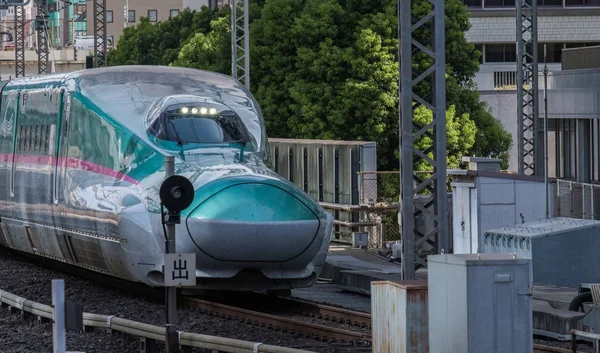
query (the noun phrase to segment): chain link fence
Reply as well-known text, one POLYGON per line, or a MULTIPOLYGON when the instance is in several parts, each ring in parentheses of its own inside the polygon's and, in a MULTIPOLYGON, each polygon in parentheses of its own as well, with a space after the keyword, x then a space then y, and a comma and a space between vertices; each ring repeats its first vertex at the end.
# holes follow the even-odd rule
MULTIPOLYGON (((398 204, 400 192, 400 171, 373 171, 371 172, 359 172, 359 200, 361 204, 398 204)), ((384 241, 393 241, 401 239, 401 230, 398 219, 399 217, 398 210, 389 210, 376 215, 371 215, 371 218, 377 217, 377 221, 383 222, 381 231, 384 241)), ((429 171, 417 171, 416 176, 420 182, 423 182, 432 176, 433 172, 429 171)), ((423 198, 422 203, 431 196, 428 189, 425 188, 419 191, 419 196, 423 198)), ((451 192, 451 177, 447 176, 447 190, 451 192)), ((421 221, 427 223, 428 221, 424 219, 421 221)), ((373 232, 369 229, 369 233, 373 232)))
MULTIPOLYGON (((399 171, 380 171, 376 172, 360 172, 359 177, 359 199, 361 204, 374 204, 383 203, 390 204, 399 202, 400 186, 400 175, 399 171)), ((379 215, 370 217, 376 217, 385 222, 381 225, 385 228, 382 231, 385 241, 389 241, 400 240, 400 227, 398 221, 398 210, 386 211, 379 215)))
POLYGON ((554 185, 554 215, 558 217, 568 217, 582 219, 596 220, 600 219, 600 185, 590 184, 558 179, 554 185))

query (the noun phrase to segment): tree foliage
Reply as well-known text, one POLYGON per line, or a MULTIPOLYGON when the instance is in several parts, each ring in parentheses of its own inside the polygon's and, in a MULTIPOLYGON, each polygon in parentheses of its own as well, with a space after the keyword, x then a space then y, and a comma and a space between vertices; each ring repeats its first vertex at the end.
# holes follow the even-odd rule
POLYGON ((194 35, 182 48, 176 60, 169 65, 173 66, 180 66, 194 68, 199 68, 211 71, 225 73, 231 70, 231 40, 230 17, 221 17, 211 21, 211 31, 207 34, 199 32, 194 35))
MULTIPOLYGON (((477 132, 477 128, 474 122, 469 118, 468 114, 457 115, 455 106, 450 106, 446 113, 446 126, 447 148, 448 151, 446 159, 448 168, 459 168, 462 156, 467 154, 474 144, 477 132)), ((433 117, 432 111, 422 106, 419 106, 414 112, 413 120, 424 126, 428 124, 432 121, 433 117)), ((415 147, 422 151, 424 151, 433 146, 433 140, 429 137, 424 135, 415 140, 415 147)), ((424 160, 420 160, 414 165, 414 170, 423 171, 431 170, 431 167, 424 160)), ((428 157, 432 158, 433 154, 429 153, 428 157)))
POLYGON ((124 29, 123 33, 118 42, 117 47, 109 52, 109 65, 113 66, 124 65, 167 65, 177 60, 182 47, 197 33, 206 35, 213 30, 211 23, 215 19, 229 16, 229 9, 212 10, 204 6, 201 11, 193 11, 189 9, 180 12, 178 16, 173 17, 168 20, 158 22, 154 24, 150 23, 148 18, 142 17, 139 24, 124 29))
MULTIPOLYGON (((398 169, 398 40, 397 0, 254 0, 250 5, 251 75, 250 89, 261 105, 269 135, 279 137, 377 141, 379 169, 398 169)), ((446 46, 448 157, 449 165, 455 166, 463 154, 500 157, 507 161, 511 138, 482 102, 471 80, 479 68, 479 54, 464 36, 470 26, 466 9, 460 0, 446 0, 446 46)), ((199 12, 184 11, 177 17, 152 25, 145 20, 140 25, 126 29, 109 61, 111 65, 130 64, 151 64, 193 67, 231 74, 230 14, 227 9, 216 12, 205 8, 199 12)), ((413 69, 423 73, 433 61, 423 53, 413 58, 413 69)), ((432 9, 429 0, 414 0, 413 12, 421 17, 432 9)), ((422 43, 429 44, 429 30, 425 26, 415 33, 422 43)), ((417 109, 415 119, 425 121, 430 113, 417 109)), ((419 85, 414 89, 422 96, 429 94, 426 86, 419 85)))

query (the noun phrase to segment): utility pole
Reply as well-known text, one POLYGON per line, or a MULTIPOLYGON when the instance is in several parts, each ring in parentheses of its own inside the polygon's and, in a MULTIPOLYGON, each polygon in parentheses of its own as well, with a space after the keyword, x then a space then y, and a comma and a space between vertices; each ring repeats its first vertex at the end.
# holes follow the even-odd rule
POLYGON ((24 43, 25 33, 24 12, 23 5, 15 6, 15 42, 15 78, 24 77, 25 75, 25 56, 24 51, 25 47, 24 43))
POLYGON ((248 12, 249 4, 249 0, 232 0, 231 10, 232 46, 232 77, 237 79, 245 85, 248 90, 250 89, 250 72, 249 27, 249 16, 248 12))
POLYGON ((432 246, 436 253, 449 252, 450 248, 448 233, 448 202, 446 186, 446 118, 445 61, 445 0, 429 0, 432 6, 431 12, 418 19, 412 12, 412 0, 401 0, 398 5, 399 30, 400 108, 399 124, 400 128, 400 190, 401 208, 399 213, 402 235, 402 279, 407 280, 415 279, 415 272, 418 267, 426 266, 426 254, 432 246), (431 59, 432 65, 421 72, 413 72, 412 57, 420 51, 427 54, 431 59), (422 106, 432 111, 433 119, 431 123, 422 126, 412 119, 414 110, 422 106), (426 232, 416 227, 416 218, 427 214, 434 219, 434 228, 430 231, 426 232), (432 175, 424 177, 414 172, 414 164, 417 160, 426 162, 433 171, 432 175), (432 147, 422 151, 414 147, 414 141, 422 137, 429 137, 433 142, 432 147), (415 198, 423 191, 429 191, 429 201, 422 205, 415 198), (414 36, 415 32, 423 29, 430 31, 429 38, 421 38, 414 36), (427 83, 421 92, 414 92, 413 88, 420 83, 427 83))
POLYGON ((38 47, 38 74, 43 74, 47 73, 48 60, 49 54, 48 38, 48 34, 47 30, 49 17, 47 0, 37 0, 37 9, 38 13, 36 19, 36 27, 38 47))
POLYGON ((93 5, 94 37, 94 67, 107 67, 107 52, 106 13, 105 11, 106 7, 106 0, 93 0, 93 5))
POLYGON ((543 69, 544 77, 544 139, 543 137, 544 145, 544 170, 545 192, 545 213, 546 219, 549 219, 549 209, 548 170, 549 157, 548 156, 548 120, 547 87, 547 81, 548 71, 546 53, 546 44, 544 44, 544 71, 543 69))
POLYGON ((540 138, 538 102, 538 62, 537 39, 537 0, 516 0, 517 58, 517 100, 518 132, 519 174, 534 175, 541 175, 543 171, 543 151, 540 147, 540 138))

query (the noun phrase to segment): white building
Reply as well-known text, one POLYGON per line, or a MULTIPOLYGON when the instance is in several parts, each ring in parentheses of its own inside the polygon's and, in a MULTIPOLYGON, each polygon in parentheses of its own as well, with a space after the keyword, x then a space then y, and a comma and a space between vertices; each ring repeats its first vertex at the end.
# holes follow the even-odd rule
MULTIPOLYGON (((10 38, 7 34, 1 33, 0 38, 1 39, 0 46, 0 50, 14 50, 14 40, 15 33, 14 29, 15 25, 15 13, 14 11, 15 7, 9 7, 8 9, 0 10, 0 32, 9 32, 11 34, 13 41, 9 40, 10 38)), ((29 49, 34 49, 36 42, 35 43, 36 38, 32 20, 34 19, 37 14, 36 9, 33 5, 34 1, 30 1, 29 4, 24 6, 25 35, 24 42, 26 50, 29 49)))
MULTIPOLYGON (((515 0, 463 0, 470 14, 471 29, 466 33, 467 41, 474 43, 482 54, 480 70, 474 79, 481 93, 481 100, 489 104, 493 114, 502 121, 505 127, 513 136, 513 147, 511 151, 510 170, 517 171, 517 127, 516 74, 516 19, 515 0)), ((547 44, 547 58, 549 71, 560 71, 561 50, 565 48, 600 45, 600 0, 538 0, 538 56, 540 73, 543 69, 543 57, 544 44, 547 44)), ((540 85, 540 92, 544 87, 540 85)))

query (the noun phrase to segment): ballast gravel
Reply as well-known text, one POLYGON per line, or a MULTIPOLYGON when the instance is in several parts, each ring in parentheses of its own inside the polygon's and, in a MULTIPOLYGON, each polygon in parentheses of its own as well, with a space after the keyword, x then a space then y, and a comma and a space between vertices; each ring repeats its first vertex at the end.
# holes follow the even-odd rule
MULTIPOLYGON (((0 289, 39 303, 51 305, 51 279, 65 279, 65 298, 82 305, 85 312, 107 315, 111 315, 160 326, 164 325, 165 316, 164 305, 155 301, 62 272, 46 268, 0 246, 0 289)), ((370 348, 323 342, 241 323, 204 314, 194 309, 179 308, 178 313, 179 330, 203 334, 230 338, 319 352, 371 352, 370 348)), ((33 321, 24 321, 18 312, 10 313, 8 309, 0 309, 0 353, 35 353, 52 351, 52 323, 48 322, 39 325, 33 321)), ((77 352, 127 353, 140 351, 139 342, 137 338, 119 333, 110 334, 107 330, 97 329, 91 332, 67 332, 67 350, 77 352)), ((570 342, 563 342, 534 339, 534 343, 570 349, 570 342)), ((580 343, 577 352, 590 353, 594 351, 590 344, 580 343)), ((164 345, 159 342, 158 350, 164 352, 164 345)), ((191 352, 211 352, 208 350, 195 349, 191 352)))
MULTIPOLYGON (((84 312, 116 316, 163 327, 165 321, 164 303, 155 301, 62 272, 46 268, 19 255, 0 247, 0 289, 39 303, 51 305, 51 279, 65 279, 65 299, 82 305, 84 312)), ((370 348, 337 343, 323 342, 319 340, 303 337, 205 314, 195 309, 178 308, 178 329, 183 331, 229 338, 319 352, 371 352, 370 348)), ((7 353, 17 352, 22 353, 52 352, 52 322, 39 325, 32 321, 23 321, 18 313, 11 314, 6 308, 0 310, 0 352, 7 353)), ((67 332, 67 350, 86 353, 101 352, 106 353, 113 352, 117 353, 140 352, 139 339, 119 333, 111 334, 101 328, 87 333, 67 332)), ((194 349, 193 352, 211 352, 208 350, 194 349)), ((159 343, 159 351, 164 351, 164 344, 159 343)))

